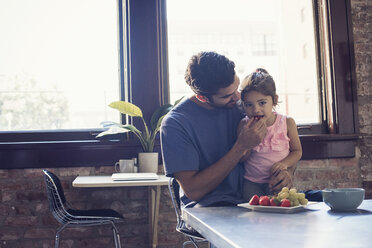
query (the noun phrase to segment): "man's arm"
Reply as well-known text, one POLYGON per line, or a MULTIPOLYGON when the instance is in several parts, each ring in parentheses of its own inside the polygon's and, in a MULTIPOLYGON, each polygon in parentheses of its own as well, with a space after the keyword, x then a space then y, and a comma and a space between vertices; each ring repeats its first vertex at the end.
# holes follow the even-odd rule
POLYGON ((194 201, 198 201, 211 191, 215 189, 226 177, 239 162, 240 160, 247 151, 259 144, 265 136, 267 131, 265 123, 262 121, 247 120, 242 120, 241 130, 238 134, 237 140, 231 150, 215 163, 201 171, 181 171, 174 174, 174 176, 177 180, 188 198, 194 201))

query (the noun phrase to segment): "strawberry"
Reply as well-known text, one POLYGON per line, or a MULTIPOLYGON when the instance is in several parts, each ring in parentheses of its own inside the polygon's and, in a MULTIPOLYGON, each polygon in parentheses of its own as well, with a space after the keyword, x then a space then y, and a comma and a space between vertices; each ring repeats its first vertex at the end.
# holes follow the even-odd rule
POLYGON ((281 202, 280 206, 283 207, 291 207, 291 204, 289 200, 287 199, 283 199, 281 202))
POLYGON ((258 195, 254 195, 254 197, 253 195, 249 202, 250 205, 259 205, 259 196, 258 195))
POLYGON ((270 206, 279 206, 280 202, 275 198, 271 198, 270 201, 270 206))
POLYGON ((259 205, 264 206, 270 206, 269 197, 267 196, 261 196, 259 200, 259 205))

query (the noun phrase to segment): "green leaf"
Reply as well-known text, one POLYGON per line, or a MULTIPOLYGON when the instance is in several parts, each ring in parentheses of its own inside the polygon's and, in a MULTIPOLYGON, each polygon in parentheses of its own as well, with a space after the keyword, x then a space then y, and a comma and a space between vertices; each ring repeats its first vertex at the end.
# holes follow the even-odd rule
POLYGON ((102 132, 95 137, 98 138, 103 136, 119 134, 120 133, 133 132, 137 135, 141 135, 142 133, 137 128, 132 125, 126 125, 116 124, 111 126, 110 126, 108 130, 102 132))
POLYGON ((110 107, 116 109, 120 111, 120 113, 135 117, 142 117, 143 115, 141 109, 137 106, 131 103, 123 101, 116 101, 109 104, 110 107))
POLYGON ((174 106, 170 104, 166 104, 156 109, 152 116, 151 121, 151 129, 153 132, 156 128, 158 124, 159 119, 168 113, 173 107, 174 106))
POLYGON ((183 95, 180 99, 176 100, 173 106, 173 107, 177 105, 184 97, 183 95))
POLYGON ((154 130, 155 134, 160 130, 160 128, 162 121, 165 116, 164 114, 161 118, 160 117, 156 126, 156 129, 154 130))
POLYGON ((117 126, 112 126, 107 130, 102 132, 97 135, 96 138, 102 137, 104 136, 117 134, 122 133, 130 132, 130 130, 128 129, 117 126))

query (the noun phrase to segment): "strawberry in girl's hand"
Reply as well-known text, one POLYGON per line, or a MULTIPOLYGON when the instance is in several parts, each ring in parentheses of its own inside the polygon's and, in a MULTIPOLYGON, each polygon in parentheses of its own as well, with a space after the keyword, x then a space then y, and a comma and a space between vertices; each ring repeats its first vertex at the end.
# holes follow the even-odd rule
POLYGON ((258 195, 254 195, 254 197, 253 195, 249 202, 250 205, 259 205, 259 196, 258 195))

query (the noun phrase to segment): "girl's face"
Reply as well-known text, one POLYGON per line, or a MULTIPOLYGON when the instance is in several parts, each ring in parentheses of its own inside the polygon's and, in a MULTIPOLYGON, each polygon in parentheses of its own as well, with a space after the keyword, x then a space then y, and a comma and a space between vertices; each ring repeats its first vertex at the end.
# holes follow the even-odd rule
POLYGON ((244 99, 242 99, 243 103, 243 107, 245 111, 249 118, 255 118, 259 119, 263 118, 265 121, 267 126, 271 126, 275 121, 275 115, 273 112, 273 108, 276 104, 273 103, 273 100, 271 96, 267 96, 260 93, 256 91, 251 91, 246 94, 245 93, 244 99))

